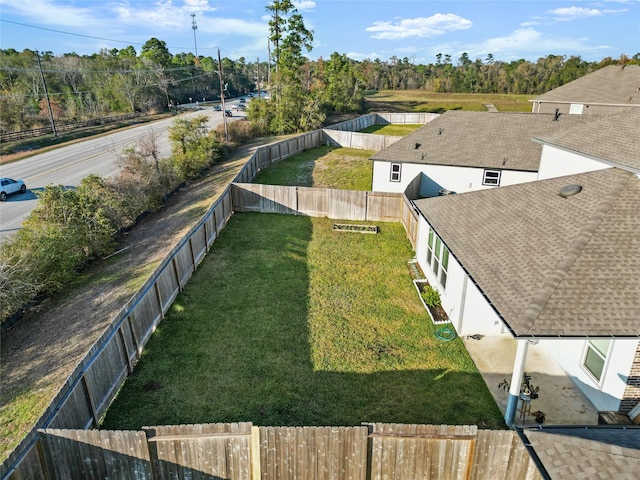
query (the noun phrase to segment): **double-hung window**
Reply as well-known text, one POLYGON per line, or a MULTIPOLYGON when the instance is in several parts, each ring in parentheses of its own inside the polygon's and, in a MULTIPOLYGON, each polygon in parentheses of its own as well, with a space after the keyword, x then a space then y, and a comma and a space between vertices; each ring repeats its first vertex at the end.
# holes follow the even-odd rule
POLYGON ((484 170, 483 177, 482 185, 498 186, 500 185, 501 171, 499 170, 484 170))
POLYGON ((400 182, 401 180, 401 164, 397 163, 391 163, 390 172, 390 181, 393 182, 400 182))
POLYGON ((610 339, 588 339, 583 362, 583 365, 590 374, 599 382, 601 381, 611 341, 610 339))
POLYGON ((442 242, 439 236, 430 227, 428 237, 427 261, 437 278, 443 289, 446 288, 448 269, 448 264, 450 252, 442 242))

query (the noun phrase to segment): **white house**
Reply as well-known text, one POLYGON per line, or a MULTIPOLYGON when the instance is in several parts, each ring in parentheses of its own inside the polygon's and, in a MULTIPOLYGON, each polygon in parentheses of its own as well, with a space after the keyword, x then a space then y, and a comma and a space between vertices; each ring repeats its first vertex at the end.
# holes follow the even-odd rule
POLYGON ((591 117, 563 115, 558 116, 545 114, 448 111, 419 129, 371 157, 373 164, 372 191, 404 192, 412 185, 419 183, 415 197, 433 197, 439 194, 452 192, 459 193, 527 182, 537 180, 542 147, 539 143, 530 141, 532 137, 550 134, 570 126, 592 121, 591 117))
POLYGON ((459 334, 511 335, 520 341, 514 369, 510 402, 506 417, 512 415, 529 339, 538 342, 546 348, 598 409, 628 411, 640 401, 640 177, 640 107, 601 117, 536 136, 531 142, 541 146, 538 180, 492 189, 418 200, 414 203, 421 216, 415 255, 431 284, 441 292, 442 302, 459 334))

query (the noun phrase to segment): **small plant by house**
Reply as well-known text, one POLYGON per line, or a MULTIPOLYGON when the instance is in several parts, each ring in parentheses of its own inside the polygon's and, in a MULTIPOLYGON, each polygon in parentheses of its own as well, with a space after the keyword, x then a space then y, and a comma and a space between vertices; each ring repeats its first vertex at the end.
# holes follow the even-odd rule
POLYGON ((441 300, 439 292, 430 285, 425 285, 420 293, 422 298, 429 307, 436 307, 441 306, 441 300))
MULTIPOLYGON (((520 390, 520 394, 521 398, 529 400, 537 399, 539 395, 540 386, 534 386, 531 382, 532 377, 525 372, 523 375, 520 390)), ((510 387, 510 383, 507 379, 503 379, 498 385, 498 388, 502 388, 503 390, 508 391, 510 387)))
POLYGON ((536 423, 543 423, 546 417, 546 414, 542 411, 539 410, 532 412, 531 416, 532 415, 533 416, 536 423))

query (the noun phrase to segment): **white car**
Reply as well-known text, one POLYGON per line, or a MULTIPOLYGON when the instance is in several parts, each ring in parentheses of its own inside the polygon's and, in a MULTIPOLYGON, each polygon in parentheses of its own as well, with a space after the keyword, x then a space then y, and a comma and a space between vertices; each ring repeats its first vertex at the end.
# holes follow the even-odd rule
POLYGON ((16 180, 6 177, 2 177, 0 180, 0 201, 6 201, 8 195, 15 193, 25 193, 27 189, 26 185, 24 184, 23 180, 16 180))

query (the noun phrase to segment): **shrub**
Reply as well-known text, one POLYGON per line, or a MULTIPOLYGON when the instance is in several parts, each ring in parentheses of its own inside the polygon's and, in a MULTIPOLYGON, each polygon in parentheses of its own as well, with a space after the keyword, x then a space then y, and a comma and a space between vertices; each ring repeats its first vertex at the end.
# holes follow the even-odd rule
POLYGON ((421 295, 426 304, 431 307, 441 306, 441 300, 439 292, 430 285, 425 285, 421 291, 421 295))

